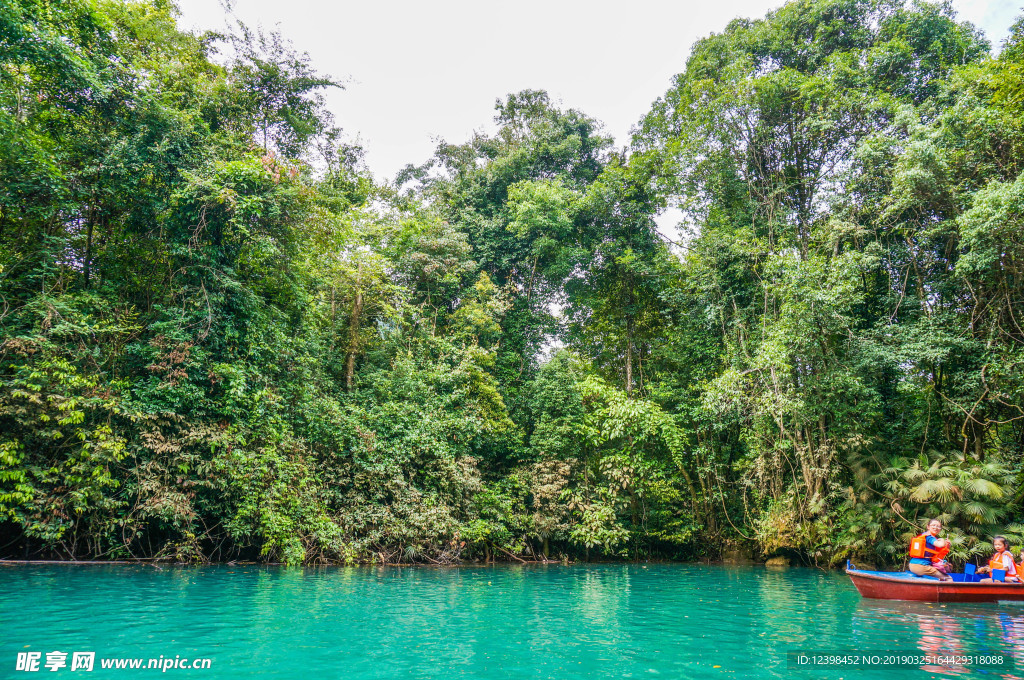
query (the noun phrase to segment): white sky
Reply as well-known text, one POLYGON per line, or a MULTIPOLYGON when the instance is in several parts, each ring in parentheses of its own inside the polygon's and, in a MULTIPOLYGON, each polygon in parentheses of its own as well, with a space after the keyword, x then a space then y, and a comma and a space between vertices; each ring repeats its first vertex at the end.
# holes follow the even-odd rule
MULTIPOLYGON (((547 90, 553 99, 600 120, 619 145, 627 144, 630 129, 669 86, 671 77, 683 69, 692 42, 713 32, 720 32, 735 17, 757 18, 783 3, 777 0, 725 0, 718 2, 666 2, 659 0, 634 0, 630 3, 574 0, 521 0, 514 2, 475 0, 329 2, 322 0, 232 0, 234 14, 249 25, 276 28, 301 51, 308 52, 316 69, 348 83, 346 89, 328 92, 328 104, 350 140, 357 140, 366 148, 368 166, 378 179, 390 178, 407 163, 422 163, 433 154, 438 138, 457 143, 467 140, 473 130, 493 130, 494 99, 526 88, 547 90)), ((980 26, 995 45, 1004 39, 1024 0, 953 0, 961 17, 980 26)), ((177 0, 182 12, 180 27, 193 30, 224 29, 226 13, 219 0, 177 0)))

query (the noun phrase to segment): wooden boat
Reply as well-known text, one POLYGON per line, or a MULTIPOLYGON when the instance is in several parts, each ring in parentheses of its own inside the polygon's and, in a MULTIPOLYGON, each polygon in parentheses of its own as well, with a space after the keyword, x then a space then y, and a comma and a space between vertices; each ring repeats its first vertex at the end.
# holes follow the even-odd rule
POLYGON ((908 572, 887 572, 860 570, 848 564, 846 572, 861 595, 866 598, 939 602, 975 602, 1024 601, 1024 584, 999 582, 982 583, 969 580, 971 575, 953 574, 955 580, 942 581, 929 577, 920 577, 908 572))

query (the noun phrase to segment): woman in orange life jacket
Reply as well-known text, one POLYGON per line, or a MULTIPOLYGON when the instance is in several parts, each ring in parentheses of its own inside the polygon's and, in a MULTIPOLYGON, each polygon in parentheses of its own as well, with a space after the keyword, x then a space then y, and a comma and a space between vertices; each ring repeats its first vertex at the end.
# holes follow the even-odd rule
MULTIPOLYGON (((1016 566, 1006 538, 1002 536, 995 536, 993 539, 994 554, 990 559, 987 565, 978 568, 977 573, 990 573, 994 570, 1000 569, 1006 571, 1005 582, 1010 582, 1021 583, 1020 579, 1018 575, 1016 566)), ((992 578, 982 579, 981 583, 992 582, 992 578)))
POLYGON ((949 549, 949 542, 945 539, 939 538, 938 535, 941 530, 941 522, 937 519, 930 519, 927 524, 927 531, 919 535, 912 540, 910 548, 909 570, 917 576, 929 576, 943 580, 952 580, 945 572, 943 558, 949 549), (933 564, 933 559, 943 564, 942 570, 936 568, 933 564))

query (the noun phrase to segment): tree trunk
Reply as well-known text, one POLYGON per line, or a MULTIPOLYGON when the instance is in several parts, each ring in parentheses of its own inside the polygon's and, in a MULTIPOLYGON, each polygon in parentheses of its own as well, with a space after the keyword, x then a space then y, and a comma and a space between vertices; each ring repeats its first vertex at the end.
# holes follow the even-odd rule
POLYGON ((85 253, 83 270, 84 276, 84 284, 87 289, 90 281, 91 267, 92 247, 94 228, 93 209, 90 207, 87 220, 87 240, 85 253))
POLYGON ((631 393, 633 380, 632 371, 632 352, 631 343, 627 339, 625 369, 625 390, 627 395, 631 393))
POLYGON ((345 379, 347 391, 351 391, 353 384, 355 360, 358 347, 358 339, 359 323, 363 307, 363 296, 361 288, 361 265, 360 263, 357 276, 357 288, 350 321, 349 348, 346 363, 345 379))

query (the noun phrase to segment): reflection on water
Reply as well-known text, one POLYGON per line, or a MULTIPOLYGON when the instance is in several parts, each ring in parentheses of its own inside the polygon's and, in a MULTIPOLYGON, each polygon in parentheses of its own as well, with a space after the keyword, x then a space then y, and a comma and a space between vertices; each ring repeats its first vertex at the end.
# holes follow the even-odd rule
MULTIPOLYGON (((879 678, 961 677, 969 673, 959 668, 790 669, 786 654, 799 650, 946 655, 988 653, 1021 655, 1024 650, 1024 605, 934 604, 862 600, 844 574, 806 569, 768 570, 763 568, 648 564, 438 569, 366 568, 288 569, 236 566, 177 568, 69 566, 0 567, 0 676, 5 677, 19 651, 94 651, 101 657, 200 656, 214 659, 212 678, 342 678, 360 680, 445 677, 454 679, 547 678, 570 680, 597 678, 879 678)), ((91 678, 125 678, 126 672, 96 669, 91 678)), ((1024 677, 1017 670, 988 677, 1024 677)))
MULTIPOLYGON (((916 648, 921 654, 930 656, 1011 655, 1018 661, 1024 660, 1024 603, 1011 602, 991 604, 908 602, 864 599, 858 603, 853 618, 854 638, 858 646, 874 644, 879 629, 904 629, 911 634, 916 633, 916 648)), ((968 676, 983 671, 955 665, 922 665, 920 670, 950 676, 968 676)), ((997 672, 993 669, 985 669, 990 677, 1021 678, 1023 666, 1006 673, 997 672)))

